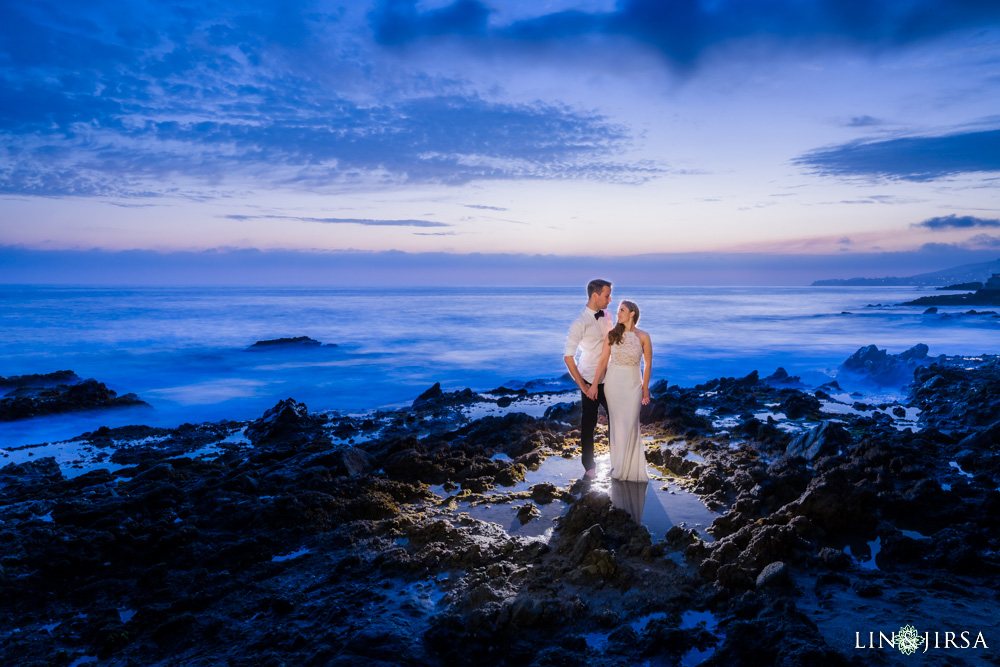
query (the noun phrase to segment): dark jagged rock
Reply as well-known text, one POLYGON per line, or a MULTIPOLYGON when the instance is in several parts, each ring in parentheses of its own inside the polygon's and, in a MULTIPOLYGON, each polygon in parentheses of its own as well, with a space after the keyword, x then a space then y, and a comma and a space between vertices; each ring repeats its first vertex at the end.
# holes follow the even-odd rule
POLYGON ((572 424, 576 424, 580 423, 582 410, 580 400, 572 403, 568 402, 558 403, 547 408, 544 414, 544 419, 560 421, 572 424))
POLYGON ((995 617, 994 577, 1000 572, 1000 463, 994 455, 1000 432, 1000 363, 995 357, 937 359, 914 367, 908 402, 865 406, 864 414, 822 415, 814 396, 756 377, 720 378, 691 389, 657 384, 643 434, 655 436, 646 458, 720 511, 707 536, 679 525, 656 537, 591 484, 547 481, 525 488, 525 471, 550 456, 573 455, 579 435, 551 409, 543 420, 515 412, 469 422, 439 385, 424 398, 424 408, 372 414, 364 419, 315 416, 294 400, 283 401, 250 424, 185 425, 176 429, 100 428, 80 440, 128 468, 65 478, 53 459, 0 468, 0 583, 8 605, 0 616, 5 655, 14 664, 67 664, 86 654, 117 664, 224 662, 228 664, 541 664, 682 663, 693 649, 713 651, 709 664, 841 665, 858 655, 828 638, 853 635, 859 602, 873 618, 891 617, 911 602, 940 628, 977 613, 995 617), (752 415, 796 406, 821 424, 794 442, 778 421, 752 415), (518 537, 563 511, 547 541, 518 537), (919 407, 919 426, 899 430, 900 410, 919 407), (708 609, 712 619, 692 629, 685 612, 708 609), (607 637, 606 650, 596 650, 583 636, 597 631, 607 637), (331 443, 333 433, 359 438, 355 447, 331 443), (863 547, 878 538, 882 549, 874 563, 863 547), (508 511, 506 526, 492 520, 499 507, 508 511))
POLYGON ((816 397, 800 391, 794 390, 790 390, 784 397, 780 409, 783 411, 787 418, 795 420, 805 417, 818 418, 821 410, 821 405, 819 401, 816 397))
POLYGON ((438 382, 421 394, 412 402, 411 410, 432 411, 471 404, 482 399, 469 388, 453 392, 443 392, 438 382))
POLYGON ((70 370, 65 370, 44 374, 34 374, 5 377, 0 377, 0 389, 13 389, 25 387, 50 387, 62 384, 75 384, 81 381, 81 378, 74 372, 70 370))
POLYGON ((778 367, 774 373, 762 379, 764 382, 773 386, 801 386, 801 378, 798 376, 790 376, 783 367, 778 367))
POLYGON ((924 344, 919 344, 901 353, 892 355, 874 345, 862 347, 840 365, 840 371, 859 375, 879 385, 889 385, 904 386, 912 380, 914 371, 921 366, 932 363, 933 359, 928 357, 929 347, 924 344))
POLYGON ((246 435, 254 446, 277 444, 294 445, 310 442, 320 435, 318 432, 326 420, 309 415, 306 405, 289 398, 281 401, 258 419, 252 422, 246 429, 246 435))
POLYGON ((794 438, 786 449, 786 455, 790 457, 798 456, 808 460, 814 460, 821 451, 832 449, 835 450, 839 447, 851 441, 850 434, 843 428, 828 421, 824 421, 817 427, 794 438))
POLYGON ((996 274, 984 283, 969 283, 975 291, 962 294, 926 296, 907 302, 901 305, 918 305, 939 306, 943 305, 1000 306, 1000 274, 996 274))
MULTIPOLYGON (((27 384, 18 384, 16 388, 0 398, 0 421, 11 421, 39 416, 87 410, 149 405, 132 393, 118 396, 116 392, 94 379, 89 379, 73 384, 60 384, 52 385, 48 379, 29 380, 27 384)), ((44 376, 18 376, 20 377, 49 378, 71 372, 66 371, 44 376)))
POLYGON ((307 336, 300 336, 298 337, 287 337, 275 339, 259 340, 247 348, 247 350, 259 351, 264 350, 299 349, 336 348, 336 344, 324 344, 307 336))
POLYGON ((845 667, 853 663, 825 643, 818 627, 789 600, 781 598, 762 602, 748 593, 735 599, 730 606, 731 623, 727 624, 727 632, 725 638, 712 657, 713 664, 724 665, 769 665, 777 667, 796 667, 804 665, 822 665, 832 667, 845 667))

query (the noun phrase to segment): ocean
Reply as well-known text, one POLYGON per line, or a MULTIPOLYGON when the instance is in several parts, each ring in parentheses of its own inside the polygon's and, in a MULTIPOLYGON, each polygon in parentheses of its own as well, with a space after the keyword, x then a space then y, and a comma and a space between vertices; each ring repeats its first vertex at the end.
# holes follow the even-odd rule
MULTIPOLYGON (((184 423, 255 418, 282 399, 293 397, 315 411, 355 412, 406 405, 437 381, 446 392, 467 387, 480 391, 541 379, 557 379, 566 372, 561 356, 567 328, 586 303, 584 287, 462 287, 336 288, 8 286, 0 287, 0 376, 73 370, 82 378, 95 378, 121 394, 133 392, 152 406, 0 423, 0 445, 7 447, 66 439, 103 425, 143 424, 171 427, 184 423), (299 351, 248 351, 255 341, 304 335, 333 346, 299 351)), ((873 344, 896 354, 920 342, 930 346, 930 354, 1000 354, 1000 319, 988 316, 941 317, 963 309, 940 307, 938 316, 924 315, 924 308, 894 305, 932 292, 930 288, 816 287, 622 287, 614 288, 612 309, 622 297, 637 301, 642 312, 639 327, 651 333, 654 348, 653 379, 688 386, 720 376, 741 376, 757 369, 764 377, 780 366, 814 385, 834 377, 839 364, 861 346, 873 344)))

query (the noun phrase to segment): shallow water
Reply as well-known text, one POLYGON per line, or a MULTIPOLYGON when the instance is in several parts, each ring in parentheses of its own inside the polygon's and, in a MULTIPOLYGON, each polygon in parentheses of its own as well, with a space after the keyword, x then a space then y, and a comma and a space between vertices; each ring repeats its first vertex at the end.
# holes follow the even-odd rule
MULTIPOLYGON (((0 286, 0 376, 70 370, 103 382, 119 393, 135 392, 152 407, 85 413, 0 424, 0 444, 8 446, 65 439, 99 427, 133 424, 173 427, 182 423, 255 418, 283 398, 294 397, 314 411, 353 411, 406 405, 436 381, 447 391, 469 387, 480 392, 542 378, 560 378, 566 371, 561 355, 567 328, 585 303, 582 288, 358 288, 325 290, 288 288, 111 288, 0 286), (247 350, 256 340, 304 336, 338 347, 257 351, 247 350)), ((779 366, 817 386, 834 375, 839 364, 863 345, 875 344, 895 354, 923 341, 934 355, 1000 353, 1000 320, 988 316, 959 318, 945 323, 923 315, 922 307, 890 306, 928 292, 913 288, 677 288, 616 285, 613 298, 634 298, 642 309, 640 326, 651 334, 654 347, 653 381, 665 379, 686 387, 719 376, 740 376, 755 370, 766 376, 779 366)))
MULTIPOLYGON (((714 540, 706 530, 718 515, 707 508, 697 495, 685 490, 650 466, 647 471, 651 478, 649 483, 627 483, 628 488, 623 491, 615 490, 620 484, 609 478, 610 456, 605 454, 597 457, 597 476, 590 489, 609 494, 614 505, 626 511, 648 529, 654 541, 661 539, 670 528, 676 525, 697 529, 700 538, 706 541, 714 540)), ((542 514, 524 524, 517 517, 518 510, 527 502, 473 504, 459 499, 457 512, 465 512, 474 518, 499 524, 511 535, 549 539, 555 525, 555 519, 565 514, 569 505, 558 500, 548 504, 535 504, 542 514)), ((573 458, 549 456, 533 471, 528 469, 524 481, 512 487, 499 487, 493 493, 505 493, 527 491, 534 485, 547 482, 566 489, 582 476, 584 470, 579 457, 573 458)), ((431 490, 438 496, 445 497, 449 495, 442 486, 432 486, 431 490)))

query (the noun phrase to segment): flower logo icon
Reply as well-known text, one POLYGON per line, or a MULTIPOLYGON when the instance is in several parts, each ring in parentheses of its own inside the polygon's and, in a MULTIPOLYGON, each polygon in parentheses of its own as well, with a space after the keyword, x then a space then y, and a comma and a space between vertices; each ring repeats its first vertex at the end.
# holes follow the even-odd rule
POLYGON ((919 647, 923 643, 923 639, 915 628, 911 625, 906 625, 900 629, 896 636, 896 646, 903 654, 912 655, 919 647))

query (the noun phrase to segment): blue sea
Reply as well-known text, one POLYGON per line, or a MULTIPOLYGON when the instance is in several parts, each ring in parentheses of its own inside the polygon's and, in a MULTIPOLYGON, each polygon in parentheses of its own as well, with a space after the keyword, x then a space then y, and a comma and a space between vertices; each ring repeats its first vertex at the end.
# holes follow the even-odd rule
MULTIPOLYGON (((152 407, 40 418, 0 425, 0 446, 61 440, 104 425, 143 424, 172 427, 184 422, 255 419, 281 399, 294 397, 313 411, 334 410, 349 413, 405 405, 437 381, 448 391, 468 387, 481 391, 532 380, 558 378, 566 372, 561 356, 567 328, 586 303, 584 288, 545 287, 309 288, 0 286, 0 376, 72 370, 84 378, 95 378, 121 394, 135 392, 152 407), (304 335, 333 346, 299 351, 247 351, 255 341, 304 335)), ((838 365, 863 345, 874 344, 896 354, 920 342, 929 345, 932 355, 1000 353, 1000 320, 990 317, 940 318, 963 309, 942 307, 938 316, 923 315, 924 308, 893 305, 934 292, 930 288, 752 287, 615 287, 613 298, 635 300, 641 308, 640 326, 651 334, 654 347, 653 379, 688 386, 716 377, 771 373, 779 366, 816 384, 835 376, 838 365)))

